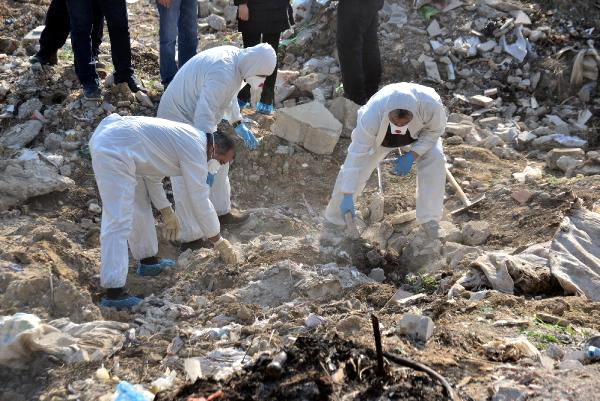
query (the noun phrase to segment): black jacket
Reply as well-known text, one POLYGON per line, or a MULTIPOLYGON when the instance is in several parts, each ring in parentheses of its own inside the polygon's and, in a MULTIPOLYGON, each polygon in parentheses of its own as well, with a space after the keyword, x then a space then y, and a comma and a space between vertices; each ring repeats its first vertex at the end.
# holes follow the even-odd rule
POLYGON ((247 4, 249 11, 249 21, 241 21, 238 17, 238 30, 241 32, 264 33, 280 33, 288 29, 293 23, 292 9, 289 0, 234 0, 234 5, 247 4))

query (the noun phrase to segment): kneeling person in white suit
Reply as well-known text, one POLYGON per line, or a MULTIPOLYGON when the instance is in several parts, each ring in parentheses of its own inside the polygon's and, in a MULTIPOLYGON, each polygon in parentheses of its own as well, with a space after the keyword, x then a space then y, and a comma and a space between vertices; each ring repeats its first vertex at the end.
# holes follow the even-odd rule
MULTIPOLYGON (((255 89, 261 89, 266 77, 272 74, 277 62, 274 49, 269 44, 260 44, 253 47, 242 49, 232 46, 220 46, 203 51, 192 58, 178 71, 162 96, 158 110, 157 117, 189 124, 204 132, 215 132, 218 123, 225 118, 231 123, 236 133, 245 143, 250 150, 255 150, 258 142, 252 133, 243 122, 237 98, 238 91, 248 83, 255 89)), ((191 212, 194 208, 189 203, 190 198, 186 192, 186 188, 181 178, 174 176, 171 180, 175 203, 175 209, 182 222, 182 231, 179 239, 182 243, 182 250, 189 248, 194 249, 202 243, 202 233, 191 212)), ((232 213, 230 199, 230 186, 228 176, 229 164, 225 164, 219 170, 211 186, 210 197, 223 225, 239 225, 246 221, 249 216, 232 213)))
MULTIPOLYGON (((230 243, 220 236, 220 226, 217 214, 209 198, 210 165, 230 163, 234 156, 233 141, 219 133, 206 135, 189 125, 157 118, 136 116, 121 117, 117 114, 111 114, 100 123, 89 142, 93 168, 103 205, 100 240, 101 244, 101 261, 100 274, 101 286, 107 290, 100 303, 103 307, 129 308, 140 302, 139 298, 127 294, 124 290, 128 269, 128 244, 134 258, 141 260, 156 257, 158 246, 150 199, 161 212, 165 225, 167 237, 173 240, 177 237, 180 225, 168 201, 148 193, 144 181, 160 182, 164 176, 180 176, 191 199, 190 203, 196 221, 226 263, 236 263, 237 257, 230 243)), ((158 272, 165 266, 156 264, 158 272)), ((138 274, 146 275, 138 266, 138 274)))
POLYGON ((354 200, 363 190, 369 177, 386 155, 395 148, 411 149, 396 159, 393 173, 399 175, 407 175, 415 162, 417 166, 416 218, 431 238, 439 238, 439 222, 442 216, 445 187, 445 157, 443 151, 441 137, 445 129, 447 119, 445 109, 439 96, 432 88, 410 83, 397 83, 383 87, 358 111, 357 124, 351 135, 351 141, 346 159, 339 172, 330 201, 326 209, 325 216, 329 222, 338 225, 344 225, 344 215, 348 213, 355 214, 354 200))

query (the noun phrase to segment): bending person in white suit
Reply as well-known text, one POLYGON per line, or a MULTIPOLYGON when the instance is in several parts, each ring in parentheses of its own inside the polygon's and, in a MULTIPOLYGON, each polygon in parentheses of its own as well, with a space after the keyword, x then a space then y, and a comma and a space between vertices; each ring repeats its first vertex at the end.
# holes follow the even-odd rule
MULTIPOLYGON (((272 73, 276 65, 276 53, 269 44, 261 44, 243 49, 232 46, 221 46, 206 50, 193 57, 178 71, 162 96, 156 117, 187 123, 204 132, 215 132, 217 125, 224 117, 231 123, 236 133, 251 151, 256 149, 258 142, 251 131, 244 125, 237 98, 237 92, 248 83, 255 89, 261 89, 266 77, 272 73)), ((189 202, 191 199, 181 178, 173 177, 171 181, 175 202, 175 210, 181 221, 182 227, 179 239, 182 243, 182 250, 189 248, 195 249, 201 246, 207 234, 200 229, 201 223, 194 218, 193 207, 189 202)), ((229 164, 225 164, 217 172, 211 185, 210 198, 223 225, 239 225, 245 222, 249 216, 232 213, 230 199, 229 164)))
MULTIPOLYGON (((140 260, 156 257, 158 245, 149 195, 144 184, 144 178, 153 177, 151 181, 160 182, 164 176, 180 176, 189 196, 194 200, 190 203, 196 220, 226 263, 237 263, 237 257, 230 243, 220 236, 220 226, 217 214, 209 197, 209 186, 211 165, 229 163, 234 157, 233 142, 221 133, 205 134, 189 125, 151 117, 132 116, 122 117, 117 114, 111 114, 100 123, 89 142, 95 176, 103 206, 100 237, 101 253, 100 282, 106 293, 100 302, 101 306, 121 308, 129 308, 140 302, 139 298, 129 295, 124 291, 128 270, 128 245, 134 258, 140 260)), ((165 234, 170 240, 178 236, 179 222, 167 200, 167 204, 155 205, 161 212, 165 225, 165 234)), ((166 266, 158 264, 149 267, 138 265, 138 274, 153 273, 158 274, 166 266)))
POLYGON ((440 233, 439 222, 442 216, 445 187, 445 157, 443 151, 441 137, 445 129, 447 119, 445 109, 439 96, 432 88, 410 83, 397 83, 385 86, 380 90, 358 111, 357 124, 351 135, 352 141, 348 149, 347 157, 339 172, 330 201, 326 209, 325 216, 329 222, 338 225, 344 225, 344 215, 348 213, 355 214, 354 203, 356 196, 362 192, 369 177, 386 155, 396 147, 408 150, 396 159, 393 174, 407 175, 411 169, 413 164, 417 164, 416 218, 431 238, 439 238, 440 233))

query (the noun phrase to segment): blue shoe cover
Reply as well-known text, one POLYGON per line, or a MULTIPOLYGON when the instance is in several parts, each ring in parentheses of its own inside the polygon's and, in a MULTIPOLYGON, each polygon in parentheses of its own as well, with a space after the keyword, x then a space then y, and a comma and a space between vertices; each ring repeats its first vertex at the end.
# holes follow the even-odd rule
POLYGON ((150 265, 138 263, 136 273, 141 276, 157 276, 165 269, 175 266, 176 262, 172 259, 162 258, 159 263, 150 265))
POLYGON ((259 113, 268 115, 272 114, 273 110, 273 105, 260 102, 258 102, 257 105, 257 110, 259 113))
POLYGON ((240 110, 244 109, 244 108, 249 106, 249 102, 245 101, 242 100, 238 98, 239 99, 237 99, 240 110))
POLYGON ((119 310, 126 309, 130 309, 142 301, 140 298, 133 296, 129 296, 122 299, 111 299, 104 297, 99 301, 99 306, 104 307, 115 308, 119 310))

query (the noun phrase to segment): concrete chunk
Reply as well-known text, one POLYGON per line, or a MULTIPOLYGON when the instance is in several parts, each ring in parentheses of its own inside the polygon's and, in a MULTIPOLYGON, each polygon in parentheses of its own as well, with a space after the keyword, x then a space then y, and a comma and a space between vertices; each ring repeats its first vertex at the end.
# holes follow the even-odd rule
POLYGON ((488 223, 484 221, 468 221, 463 227, 462 235, 464 244, 474 246, 483 244, 488 238, 490 234, 490 228, 488 223))
POLYGON ((306 149, 317 154, 331 154, 333 151, 342 131, 342 125, 321 102, 314 101, 312 102, 288 108, 279 109, 276 113, 276 120, 272 127, 272 133, 291 142, 301 144, 306 149))
POLYGON ((19 149, 23 147, 35 139, 40 132, 43 124, 37 120, 30 120, 26 122, 15 126, 6 133, 0 140, 0 144, 8 148, 19 149))
POLYGON ((426 341, 432 336, 434 325, 432 319, 426 316, 421 316, 413 314, 405 314, 398 324, 397 330, 399 334, 408 336, 419 341, 426 341))
POLYGON ((352 130, 356 127, 358 110, 360 106, 352 101, 343 97, 336 97, 331 103, 328 108, 335 118, 340 121, 343 125, 342 137, 350 137, 352 130))
POLYGON ((481 95, 477 95, 469 98, 469 102, 473 104, 488 108, 492 106, 494 102, 494 99, 481 95))
POLYGON ((442 82, 441 78, 437 64, 435 61, 424 61, 424 65, 426 70, 427 77, 437 82, 442 82))
POLYGON ((555 170, 559 169, 557 162, 561 157, 565 156, 569 156, 576 159, 584 159, 586 153, 582 149, 578 148, 555 148, 548 152, 546 156, 546 164, 549 169, 553 169, 555 170))
POLYGON ((463 139, 468 135, 470 134, 473 128, 471 125, 467 124, 457 123, 453 123, 449 122, 446 126, 446 132, 450 134, 462 137, 463 139))

